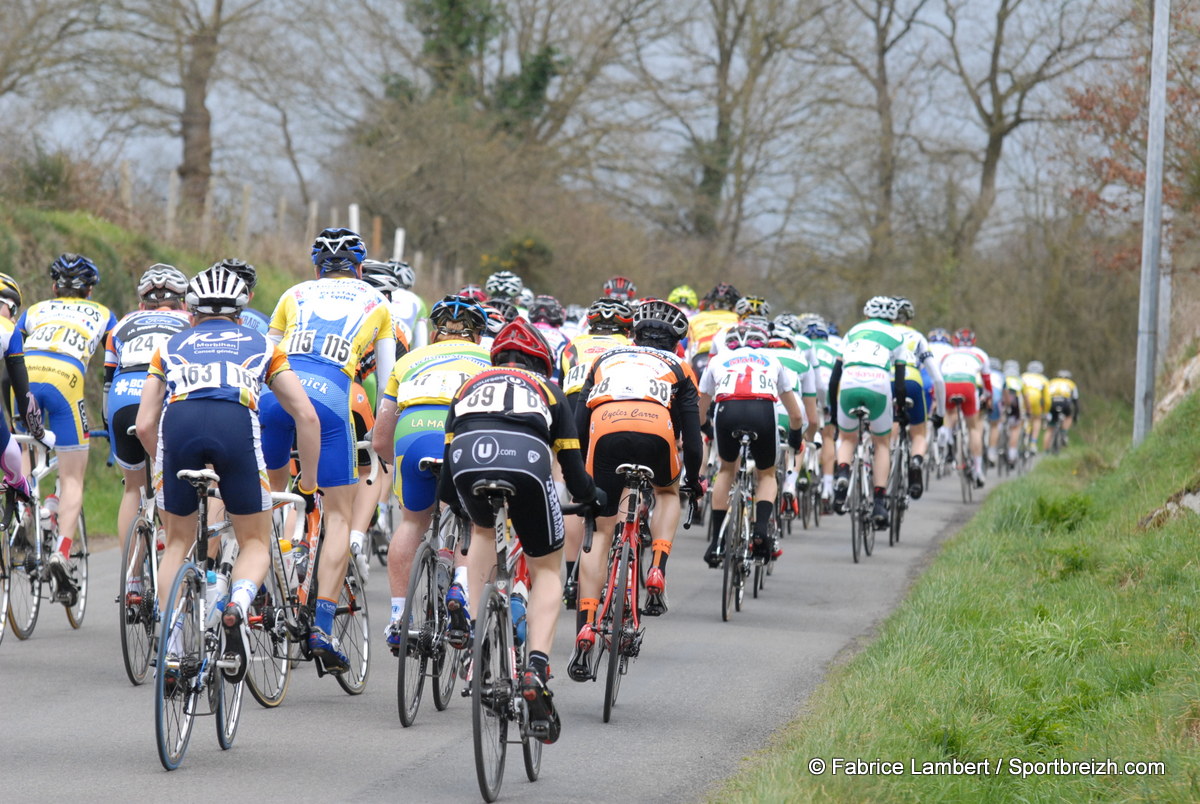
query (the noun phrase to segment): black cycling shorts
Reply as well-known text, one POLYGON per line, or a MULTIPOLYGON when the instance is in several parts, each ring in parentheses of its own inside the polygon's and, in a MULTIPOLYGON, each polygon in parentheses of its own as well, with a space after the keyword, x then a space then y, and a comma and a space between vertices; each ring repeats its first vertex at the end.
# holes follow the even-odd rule
POLYGON ((218 484, 227 512, 237 515, 247 515, 271 510, 271 498, 261 446, 261 431, 257 415, 239 403, 222 400, 189 398, 168 404, 163 415, 159 437, 159 450, 163 471, 160 506, 170 513, 184 517, 196 512, 198 505, 196 492, 190 484, 177 478, 180 469, 199 470, 210 464, 220 477, 218 484))
POLYGON ((503 480, 515 486, 516 494, 509 506, 509 517, 526 554, 534 558, 550 554, 563 548, 564 522, 557 491, 552 475, 552 456, 549 446, 539 437, 509 430, 480 429, 456 435, 448 451, 448 468, 463 506, 475 525, 490 528, 494 525, 494 516, 487 498, 472 494, 472 486, 481 479, 503 480))
POLYGON ((626 431, 614 431, 603 434, 591 444, 589 460, 596 485, 604 490, 608 500, 598 516, 613 516, 618 513, 621 493, 624 487, 624 477, 617 474, 617 468, 622 464, 638 464, 650 468, 654 474, 652 485, 659 487, 669 487, 678 479, 678 472, 672 472, 671 459, 677 447, 660 436, 649 433, 626 431))
POLYGON ((139 404, 124 406, 110 413, 109 434, 117 462, 124 469, 133 471, 143 469, 146 456, 144 448, 137 436, 128 434, 127 429, 135 425, 139 404))
POLYGON ((1072 399, 1061 397, 1055 397, 1051 400, 1048 411, 1051 423, 1057 423, 1062 416, 1074 416, 1074 404, 1072 399))
POLYGON ((776 435, 777 421, 773 401, 764 399, 732 399, 718 402, 714 414, 714 426, 718 455, 723 462, 729 463, 738 460, 740 443, 733 435, 734 430, 748 430, 757 434, 757 438, 750 443, 750 452, 758 470, 764 470, 775 466, 778 443, 776 435))

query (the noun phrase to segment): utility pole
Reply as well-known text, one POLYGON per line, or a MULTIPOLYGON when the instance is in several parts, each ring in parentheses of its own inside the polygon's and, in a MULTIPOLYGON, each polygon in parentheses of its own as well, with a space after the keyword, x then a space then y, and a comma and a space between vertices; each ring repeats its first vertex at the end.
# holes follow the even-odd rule
POLYGON ((1149 106, 1149 125, 1147 146, 1139 316, 1138 330, 1133 445, 1139 445, 1151 429, 1154 408, 1159 298, 1159 264, 1162 240, 1162 193, 1165 126, 1166 82, 1169 30, 1170 0, 1155 0, 1154 9, 1149 106))

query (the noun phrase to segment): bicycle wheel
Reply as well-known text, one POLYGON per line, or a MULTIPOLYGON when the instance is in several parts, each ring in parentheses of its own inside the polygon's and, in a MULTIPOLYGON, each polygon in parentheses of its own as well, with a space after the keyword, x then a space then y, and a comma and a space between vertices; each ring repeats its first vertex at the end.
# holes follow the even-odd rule
POLYGON ((164 600, 175 601, 165 618, 158 642, 155 682, 155 719, 158 753, 165 770, 173 770, 178 767, 187 749, 198 701, 194 680, 203 663, 204 639, 198 616, 198 602, 205 589, 204 577, 194 563, 188 562, 178 572, 170 588, 170 594, 164 600), (172 632, 178 632, 175 645, 171 645, 172 632))
POLYGON ((223 751, 232 747, 239 722, 244 686, 242 682, 235 684, 228 681, 220 670, 213 670, 211 691, 215 700, 214 712, 218 742, 223 751))
POLYGON ((955 450, 955 464, 960 477, 961 493, 963 502, 968 504, 971 500, 971 487, 973 483, 971 476, 971 463, 967 443, 967 436, 965 427, 961 425, 961 415, 960 424, 956 429, 955 450))
POLYGON ((614 587, 611 590, 612 598, 608 610, 612 614, 608 632, 610 642, 605 684, 605 691, 603 713, 603 722, 610 722, 612 709, 617 699, 621 678, 621 669, 622 649, 626 631, 631 625, 626 621, 632 616, 627 607, 627 598, 632 592, 628 586, 632 553, 630 546, 626 541, 621 547, 614 587))
POLYGON ((9 541, 5 534, 0 540, 0 643, 7 629, 8 615, 8 606, 10 594, 9 547, 9 541))
POLYGON ((723 560, 722 600, 721 615, 723 621, 728 621, 735 608, 734 600, 736 595, 737 576, 740 572, 737 561, 734 557, 737 527, 731 524, 740 519, 740 501, 735 501, 735 505, 730 508, 719 532, 719 543, 724 551, 723 560))
MULTIPOLYGON (((523 761, 527 777, 530 782, 536 781, 540 774, 543 744, 541 740, 530 736, 528 726, 528 710, 527 706, 522 705, 521 740, 523 761)), ((518 650, 517 660, 519 668, 528 668, 527 657, 527 646, 523 646, 518 650)), ((518 673, 519 678, 524 673, 518 673)))
POLYGON ((73 629, 81 628, 86 611, 88 588, 88 572, 89 554, 86 523, 84 512, 80 510, 76 533, 71 545, 68 563, 72 576, 77 580, 78 591, 73 604, 64 601, 67 618, 73 629))
POLYGON ((862 531, 862 522, 860 514, 863 492, 861 488, 861 479, 860 462, 857 455, 852 465, 849 490, 847 500, 851 523, 851 534, 852 554, 854 563, 859 563, 864 535, 862 531))
POLYGON ((289 604, 281 571, 282 558, 277 539, 271 547, 272 564, 263 585, 246 614, 249 635, 248 658, 249 663, 245 677, 246 685, 255 701, 265 708, 276 708, 285 698, 290 683, 292 664, 290 656, 291 644, 284 626, 285 613, 289 604))
POLYGON ((508 666, 510 654, 505 631, 511 632, 506 602, 493 585, 489 583, 484 592, 480 618, 477 622, 472 655, 472 723, 475 763, 479 788, 484 800, 492 803, 498 796, 503 778, 507 744, 508 710, 514 693, 512 669, 508 666))
POLYGON ((28 639, 32 634, 38 618, 42 596, 42 581, 38 565, 36 540, 38 536, 34 511, 26 503, 18 503, 17 509, 9 523, 8 535, 10 568, 8 616, 14 635, 21 640, 28 639))
POLYGON ((865 464, 861 466, 860 485, 862 492, 858 514, 860 521, 860 531, 862 535, 862 551, 867 556, 872 556, 876 537, 873 515, 873 495, 870 491, 873 487, 871 471, 865 464))
POLYGON ((352 561, 348 564, 346 578, 342 586, 334 623, 335 634, 348 658, 350 669, 335 676, 339 684, 348 694, 357 695, 364 691, 369 674, 369 622, 367 601, 356 565, 352 561))
POLYGON ((435 554, 427 542, 422 542, 413 561, 405 606, 401 621, 405 626, 399 652, 397 683, 397 702, 400 721, 405 728, 412 725, 419 707, 427 664, 437 633, 437 617, 434 587, 435 554))
POLYGON ((435 603, 437 615, 436 639, 433 648, 432 682, 434 706, 439 711, 444 711, 449 705, 457 681, 458 671, 463 659, 465 650, 451 647, 444 636, 449 623, 449 614, 445 606, 445 593, 450 577, 451 569, 447 566, 440 566, 435 572, 438 577, 445 573, 445 584, 439 582, 436 586, 436 596, 435 603))
POLYGON ((117 599, 123 662, 129 680, 136 686, 143 683, 150 663, 152 653, 157 647, 154 641, 154 603, 157 595, 154 586, 154 530, 143 514, 139 514, 131 525, 124 542, 122 557, 123 572, 117 599))

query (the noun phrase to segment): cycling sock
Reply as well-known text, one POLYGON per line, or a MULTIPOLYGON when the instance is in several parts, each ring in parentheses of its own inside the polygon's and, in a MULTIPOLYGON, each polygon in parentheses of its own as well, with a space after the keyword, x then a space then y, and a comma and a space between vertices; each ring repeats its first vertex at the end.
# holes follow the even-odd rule
POLYGON ((874 496, 876 499, 886 497, 887 493, 885 487, 879 486, 874 486, 874 496))
POLYGON ((835 477, 849 477, 850 473, 850 463, 837 463, 835 471, 835 477))
POLYGON ((406 601, 406 597, 391 597, 391 607, 390 609, 391 621, 399 621, 402 617, 406 601))
POLYGON ((672 542, 664 539, 653 539, 651 546, 653 553, 653 559, 652 566, 656 566, 665 572, 665 566, 671 550, 672 542))
POLYGON ((574 572, 574 568, 576 563, 575 561, 566 561, 565 564, 566 572, 566 576, 568 579, 571 578, 574 572))
POLYGON ((798 473, 794 470, 788 470, 785 476, 784 483, 784 491, 793 495, 794 497, 798 473))
POLYGON ((454 570, 453 582, 462 586, 465 592, 468 584, 468 568, 465 566, 457 566, 454 570))
POLYGON ((258 591, 259 584, 249 579, 242 578, 235 581, 233 585, 229 604, 239 606, 243 614, 248 611, 258 591))
POLYGON ((581 598, 579 601, 579 613, 576 618, 583 617, 583 623, 594 623, 596 613, 599 603, 599 598, 581 598))
POLYGON ((822 492, 823 496, 831 495, 833 491, 833 474, 824 474, 821 479, 822 481, 822 492))
POLYGON ((336 600, 323 597, 319 597, 316 602, 315 609, 315 627, 327 634, 333 634, 333 627, 337 606, 336 600))
POLYGON ((727 510, 720 510, 713 508, 711 514, 711 525, 710 540, 714 545, 717 541, 721 528, 727 515, 727 510))
POLYGON ((544 652, 538 651, 530 651, 528 661, 529 670, 530 669, 537 673, 540 680, 544 683, 548 680, 548 656, 544 652))
POLYGON ((769 526, 773 512, 774 504, 772 501, 764 501, 760 500, 755 502, 755 513, 754 532, 756 537, 765 538, 768 534, 769 526))

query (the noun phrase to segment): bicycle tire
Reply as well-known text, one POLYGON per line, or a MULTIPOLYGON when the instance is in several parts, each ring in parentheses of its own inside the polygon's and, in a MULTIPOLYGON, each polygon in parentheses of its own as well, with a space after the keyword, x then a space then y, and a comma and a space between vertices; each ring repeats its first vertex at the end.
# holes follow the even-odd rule
POLYGON ((419 547, 413 561, 402 618, 403 636, 399 649, 397 680, 397 705, 400 722, 405 727, 411 726, 419 709, 427 666, 432 650, 432 641, 437 635, 437 613, 435 609, 434 576, 435 554, 426 540, 419 547))
POLYGON ((623 542, 620 549, 620 556, 614 585, 611 591, 612 596, 611 603, 608 608, 611 613, 611 623, 609 653, 606 673, 603 712, 603 722, 610 722, 612 710, 616 703, 620 687, 622 650, 629 613, 626 604, 628 595, 634 592, 628 588, 630 564, 633 559, 631 548, 627 542, 623 542))
POLYGON ((64 604, 68 621, 73 629, 79 629, 83 623, 86 612, 88 589, 89 552, 85 514, 80 510, 75 537, 72 542, 68 562, 78 583, 79 588, 74 605, 64 604))
POLYGON ((863 490, 859 513, 861 525, 862 541, 862 549, 865 556, 871 556, 874 550, 876 535, 873 514, 873 494, 868 493, 868 489, 873 489, 873 485, 871 471, 864 463, 861 467, 860 485, 863 490))
MULTIPOLYGON (((457 681, 459 667, 465 650, 451 647, 445 636, 449 621, 449 614, 445 605, 445 591, 439 583, 436 588, 437 627, 432 670, 432 689, 435 708, 439 711, 444 711, 450 704, 457 681)), ((444 567, 448 579, 452 571, 451 567, 444 567)), ((443 569, 437 569, 439 574, 443 569)))
POLYGON ((526 734, 522 738, 522 755, 527 778, 531 782, 536 782, 540 774, 543 742, 526 734))
POLYGON ((123 573, 117 598, 123 663, 130 682, 135 686, 143 684, 156 646, 154 639, 154 603, 156 596, 154 585, 154 571, 155 551, 153 527, 140 512, 131 525, 124 541, 122 556, 123 573), (134 598, 129 590, 134 578, 138 579, 140 591, 134 598))
POLYGON ((340 593, 334 623, 335 634, 347 656, 350 665, 347 671, 334 675, 339 685, 350 695, 360 695, 365 689, 369 674, 370 643, 369 636, 369 619, 367 599, 354 562, 350 560, 340 593))
POLYGON ((7 533, 0 540, 0 644, 7 630, 8 616, 8 606, 10 593, 9 550, 7 533))
POLYGON ((956 426, 955 453, 955 463, 959 473, 962 499, 964 504, 971 502, 971 487, 972 483, 969 453, 967 446, 967 433, 960 414, 959 422, 956 426))
POLYGON ((239 722, 245 684, 244 680, 235 684, 228 681, 220 670, 215 670, 212 674, 211 687, 216 704, 214 710, 218 743, 223 751, 231 748, 235 739, 239 722))
POLYGON ((255 701, 265 708, 275 708, 283 701, 289 688, 293 663, 291 656, 292 645, 282 624, 289 603, 281 566, 282 558, 276 538, 271 548, 272 563, 262 588, 253 600, 247 615, 247 622, 250 639, 246 685, 255 701))
POLYGON ((15 636, 20 640, 25 640, 32 636, 39 615, 42 596, 42 583, 37 556, 36 538, 38 538, 35 513, 27 503, 19 502, 11 520, 8 534, 10 570, 10 590, 8 606, 9 623, 15 636))
POLYGON ((851 523, 851 537, 852 555, 854 563, 859 563, 863 544, 862 522, 860 514, 862 492, 861 481, 860 460, 856 454, 851 467, 850 486, 848 493, 847 502, 851 523))
POLYGON ((733 529, 730 523, 734 521, 734 516, 741 516, 736 508, 731 507, 719 532, 719 543, 724 551, 722 560, 723 568, 721 617, 723 621, 728 621, 734 610, 734 599, 736 592, 736 581, 735 574, 738 570, 736 561, 732 558, 735 540, 730 535, 733 529))
POLYGON ((195 563, 187 562, 180 568, 170 587, 170 593, 164 600, 176 601, 169 608, 159 635, 155 679, 155 723, 158 754, 163 767, 169 771, 177 768, 185 755, 192 731, 198 696, 195 690, 192 676, 184 676, 184 662, 197 667, 202 663, 203 631, 198 620, 198 601, 205 588, 204 579, 195 563), (178 676, 170 695, 166 688, 170 634, 177 628, 180 632, 178 647, 181 656, 173 665, 178 676))
POLYGON ((512 630, 505 612, 508 607, 493 584, 488 584, 484 592, 480 619, 477 623, 472 659, 472 730, 476 772, 479 789, 485 801, 492 802, 498 797, 503 778, 507 746, 508 708, 514 694, 512 672, 508 665, 510 654, 504 630, 512 630))

